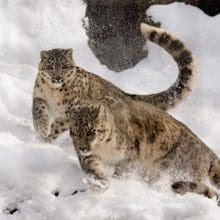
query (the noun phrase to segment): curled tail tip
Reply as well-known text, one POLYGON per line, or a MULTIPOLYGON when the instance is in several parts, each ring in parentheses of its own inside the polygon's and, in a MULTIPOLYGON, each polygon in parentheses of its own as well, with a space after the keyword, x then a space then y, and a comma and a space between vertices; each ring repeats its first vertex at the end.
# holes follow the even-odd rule
POLYGON ((150 26, 144 23, 141 23, 140 25, 140 29, 143 35, 145 31, 148 30, 149 27, 150 26))
POLYGON ((148 38, 151 31, 154 30, 154 27, 151 26, 144 23, 141 23, 140 28, 141 32, 143 35, 144 36, 148 38))
POLYGON ((143 23, 141 23, 140 28, 142 35, 146 37, 146 38, 150 38, 150 35, 152 32, 159 33, 163 31, 165 31, 161 28, 156 27, 143 23))

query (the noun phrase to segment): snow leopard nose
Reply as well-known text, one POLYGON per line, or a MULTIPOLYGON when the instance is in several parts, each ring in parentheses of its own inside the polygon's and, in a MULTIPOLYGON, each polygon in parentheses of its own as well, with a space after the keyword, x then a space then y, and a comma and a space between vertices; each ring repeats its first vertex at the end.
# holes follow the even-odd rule
POLYGON ((59 83, 63 82, 63 79, 61 77, 57 76, 57 77, 52 79, 52 83, 59 83))

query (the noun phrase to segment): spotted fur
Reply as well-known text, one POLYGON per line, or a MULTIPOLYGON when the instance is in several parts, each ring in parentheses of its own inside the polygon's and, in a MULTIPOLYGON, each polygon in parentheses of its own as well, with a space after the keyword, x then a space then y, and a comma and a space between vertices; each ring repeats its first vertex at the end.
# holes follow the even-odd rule
POLYGON ((172 183, 172 189, 177 193, 184 194, 188 192, 192 192, 204 195, 210 198, 214 197, 219 201, 220 198, 218 193, 206 186, 204 183, 208 178, 214 187, 220 188, 220 160, 191 130, 164 111, 150 104, 132 100, 125 101, 117 98, 109 97, 105 97, 98 101, 76 106, 73 107, 70 116, 70 134, 72 138, 83 170, 88 174, 92 174, 96 179, 105 183, 105 187, 107 187, 111 178, 104 168, 105 163, 115 167, 115 175, 122 176, 127 173, 129 169, 137 171, 144 179, 149 179, 151 183, 166 174, 172 183))
MULTIPOLYGON (((193 66, 194 64, 194 60, 189 50, 187 50, 182 42, 168 33, 161 29, 158 29, 150 26, 142 25, 142 33, 151 40, 167 50, 174 58, 179 66, 180 71, 179 76, 175 84, 166 91, 151 95, 134 95, 128 94, 108 81, 77 66, 75 64, 72 57, 72 49, 54 49, 41 52, 41 60, 39 64, 39 70, 35 84, 33 98, 33 121, 35 130, 40 136, 49 141, 56 138, 64 131, 68 129, 69 123, 69 110, 73 105, 80 104, 82 101, 98 99, 104 96, 109 96, 118 97, 124 100, 130 99, 141 100, 146 103, 150 103, 162 109, 168 109, 172 107, 184 97, 191 90, 190 83, 195 73, 193 66)), ((153 134, 151 138, 153 139, 153 134)))

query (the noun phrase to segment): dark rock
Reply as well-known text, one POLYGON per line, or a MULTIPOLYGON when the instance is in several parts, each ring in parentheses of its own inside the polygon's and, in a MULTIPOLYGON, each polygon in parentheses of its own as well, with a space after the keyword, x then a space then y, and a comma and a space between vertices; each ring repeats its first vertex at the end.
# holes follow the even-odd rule
POLYGON ((58 197, 60 193, 58 192, 60 191, 55 191, 54 194, 54 196, 58 197))
POLYGON ((7 208, 5 211, 6 214, 8 214, 12 215, 17 212, 19 211, 17 207, 13 207, 15 208, 7 208))
POLYGON ((142 35, 141 35, 139 27, 141 22, 146 22, 146 10, 147 6, 146 1, 136 0, 87 0, 87 6, 86 15, 89 21, 89 27, 86 28, 89 39, 88 43, 90 48, 92 49, 94 53, 101 63, 105 65, 110 69, 118 72, 131 67, 138 63, 142 59, 147 56, 147 51, 143 49, 143 47, 146 41, 142 35))
POLYGON ((83 0, 87 3, 86 16, 88 19, 89 26, 86 26, 86 32, 89 38, 88 43, 89 46, 95 55, 103 65, 105 65, 110 69, 116 72, 118 72, 134 66, 141 60, 147 56, 148 52, 143 49, 146 41, 140 32, 140 23, 144 22, 153 25, 159 26, 161 23, 155 23, 145 14, 150 5, 157 4, 166 4, 174 2, 184 2, 200 8, 202 10, 208 15, 213 16, 220 13, 220 0, 147 0, 83 0))

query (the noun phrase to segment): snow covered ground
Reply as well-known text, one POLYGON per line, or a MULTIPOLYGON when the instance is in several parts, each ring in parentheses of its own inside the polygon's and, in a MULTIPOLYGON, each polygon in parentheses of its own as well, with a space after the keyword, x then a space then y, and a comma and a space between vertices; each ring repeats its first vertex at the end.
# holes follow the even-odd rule
MULTIPOLYGON (((169 86, 175 79, 177 72, 176 65, 169 55, 160 48, 152 44, 148 44, 149 56, 132 69, 117 74, 110 71, 99 63, 87 46, 87 38, 81 24, 81 19, 84 15, 85 7, 80 0, 0 0, 0 220, 61 220, 84 219, 100 219, 175 220, 190 219, 215 220, 220 219, 220 209, 215 202, 198 195, 190 194, 179 196, 172 193, 165 182, 149 187, 135 179, 123 181, 114 181, 109 190, 101 195, 95 195, 86 191, 85 178, 80 168, 70 138, 66 134, 50 145, 35 138, 31 116, 32 90, 37 71, 40 50, 58 47, 74 48, 74 57, 77 64, 92 72, 96 73, 111 81, 126 91, 134 93, 150 93, 159 91, 169 86)), ((220 57, 220 16, 210 18, 197 8, 176 3, 168 6, 154 6, 148 11, 154 18, 162 22, 164 28, 174 33, 189 46, 197 59, 199 69, 197 85, 192 94, 184 103, 170 113, 186 124, 206 143, 220 156, 220 98, 220 77, 219 73, 220 57)))

